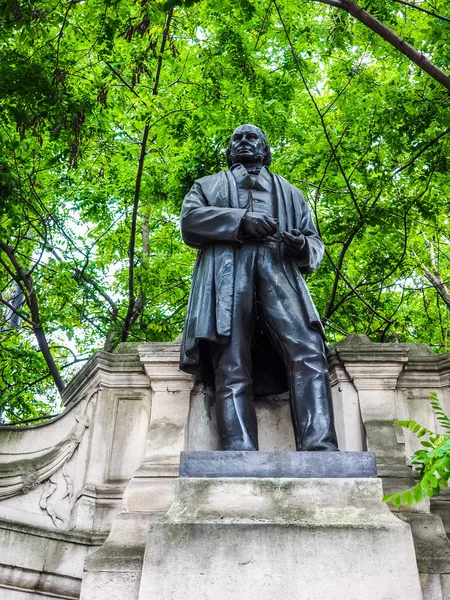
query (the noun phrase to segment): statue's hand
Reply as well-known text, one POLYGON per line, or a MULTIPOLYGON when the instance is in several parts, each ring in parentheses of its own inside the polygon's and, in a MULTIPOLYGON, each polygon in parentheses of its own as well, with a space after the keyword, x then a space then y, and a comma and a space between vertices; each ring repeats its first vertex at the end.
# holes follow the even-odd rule
POLYGON ((283 253, 288 256, 294 258, 298 258, 301 254, 306 242, 305 237, 298 229, 294 229, 290 232, 282 232, 281 235, 284 243, 283 246, 283 253))
POLYGON ((266 215, 254 212, 247 212, 243 218, 241 224, 241 231, 244 237, 254 239, 263 239, 268 236, 274 234, 277 230, 277 223, 274 219, 266 215))

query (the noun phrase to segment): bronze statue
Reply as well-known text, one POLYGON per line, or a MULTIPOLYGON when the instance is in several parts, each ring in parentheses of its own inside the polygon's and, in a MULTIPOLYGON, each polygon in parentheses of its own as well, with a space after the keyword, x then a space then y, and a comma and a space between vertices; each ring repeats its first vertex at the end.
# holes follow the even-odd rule
POLYGON ((224 450, 258 450, 258 442, 254 395, 264 396, 289 390, 292 416, 297 450, 337 450, 329 381, 327 369, 324 330, 302 275, 315 271, 323 257, 324 245, 317 232, 301 192, 280 176, 269 172, 271 154, 265 133, 254 125, 242 125, 234 131, 227 150, 228 170, 198 179, 184 199, 181 217, 181 228, 184 241, 199 251, 193 278, 181 351, 180 369, 194 375, 207 386, 214 386, 219 430, 224 450))

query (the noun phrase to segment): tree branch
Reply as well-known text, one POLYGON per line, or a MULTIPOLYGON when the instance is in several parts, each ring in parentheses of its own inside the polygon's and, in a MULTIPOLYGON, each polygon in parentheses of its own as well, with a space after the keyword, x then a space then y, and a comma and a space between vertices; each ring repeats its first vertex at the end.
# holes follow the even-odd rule
MULTIPOLYGON (((137 220, 144 163, 147 151, 147 144, 150 126, 148 121, 144 128, 141 144, 141 149, 138 164, 136 179, 132 217, 130 239, 128 253, 129 261, 128 294, 129 300, 127 313, 124 320, 122 334, 122 342, 127 340, 129 331, 135 315, 135 308, 137 299, 134 292, 134 268, 137 220)), ((162 36, 154 82, 152 89, 152 95, 156 96, 158 92, 158 88, 162 65, 164 51, 168 37, 173 11, 170 11, 167 16, 164 30, 162 36)))
POLYGON ((11 395, 4 401, 0 405, 0 409, 1 409, 8 404, 23 392, 26 390, 30 389, 35 385, 43 381, 51 376, 51 373, 47 373, 42 376, 22 386, 18 391, 11 395))
POLYGON ((423 263, 422 268, 427 278, 432 284, 446 305, 448 310, 450 310, 450 293, 444 282, 438 267, 433 245, 427 238, 424 231, 422 233, 425 243, 429 249, 432 270, 428 269, 423 263))
POLYGON ((137 223, 137 217, 140 195, 143 169, 146 153, 146 148, 149 131, 148 123, 144 128, 138 165, 138 169, 136 179, 134 199, 130 238, 128 254, 129 260, 129 267, 128 290, 129 300, 127 313, 124 320, 122 335, 122 342, 126 341, 134 312, 136 300, 134 293, 134 268, 135 250, 137 223))
POLYGON ((324 318, 328 320, 335 311, 333 306, 335 301, 338 287, 341 275, 341 271, 346 253, 350 246, 354 238, 358 232, 361 228, 362 224, 359 224, 351 233, 349 237, 344 244, 342 248, 339 256, 337 266, 333 265, 336 272, 332 290, 327 308, 325 313, 324 318))
MULTIPOLYGON (((340 276, 344 282, 352 291, 361 302, 371 311, 377 316, 387 323, 390 323, 391 321, 380 313, 369 304, 361 295, 356 289, 348 280, 343 274, 344 273, 340 272, 340 276)), ((327 250, 325 250, 326 254, 332 265, 334 269, 338 270, 338 267, 334 263, 330 255, 327 250)))
POLYGON ((13 249, 5 243, 0 240, 0 250, 3 250, 16 271, 17 277, 17 282, 21 282, 20 288, 25 292, 25 299, 30 311, 33 331, 40 349, 59 392, 64 391, 65 385, 58 368, 51 353, 44 331, 40 322, 40 314, 38 302, 35 290, 30 276, 18 261, 13 249))
POLYGON ((159 53, 157 66, 154 83, 152 90, 152 94, 153 96, 157 95, 159 82, 163 59, 163 55, 168 37, 168 35, 173 15, 173 9, 168 14, 166 20, 165 28, 163 32, 161 44, 159 53))
POLYGON ((422 70, 448 90, 450 90, 450 76, 440 69, 433 63, 422 53, 409 44, 393 31, 362 8, 352 0, 311 0, 317 2, 340 8, 347 12, 374 32, 403 54, 418 66, 422 70))
POLYGON ((303 74, 298 57, 296 53, 280 10, 276 0, 272 0, 275 6, 288 42, 290 47, 291 52, 303 83, 320 119, 323 131, 337 165, 343 177, 356 210, 362 219, 363 215, 360 209, 355 195, 338 155, 329 135, 328 130, 326 126, 324 117, 318 106, 303 74))
POLYGON ((442 138, 450 132, 450 127, 424 145, 420 151, 414 156, 404 165, 398 168, 394 172, 395 175, 406 169, 410 166, 427 150, 442 138))
POLYGON ((118 308, 116 304, 109 294, 100 288, 100 287, 94 280, 90 278, 85 276, 77 267, 75 270, 75 275, 80 277, 86 283, 92 286, 100 296, 104 298, 109 304, 111 308, 112 316, 112 320, 115 322, 118 316, 118 308))
POLYGON ((343 8, 343 4, 341 0, 312 0, 314 1, 330 5, 331 6, 337 7, 339 8, 343 8))
POLYGON ((11 312, 27 323, 32 326, 33 322, 21 311, 16 308, 9 302, 0 295, 0 303, 7 307, 11 312))
POLYGON ((446 22, 450 22, 450 18, 441 15, 432 11, 422 8, 422 7, 412 3, 405 0, 393 0, 393 1, 412 8, 439 19, 446 22))
POLYGON ((126 81, 122 76, 108 61, 104 61, 107 66, 130 91, 146 105, 145 101, 144 101, 136 91, 133 86, 126 81))
POLYGON ((70 10, 74 3, 72 0, 69 0, 66 10, 64 14, 62 25, 57 37, 56 63, 55 74, 55 80, 58 85, 58 79, 57 74, 59 67, 59 60, 61 40, 62 39, 68 16, 70 10))
POLYGON ((254 50, 256 52, 257 48, 260 38, 262 34, 267 20, 269 15, 272 3, 272 0, 269 0, 269 2, 263 19, 261 25, 255 45, 254 50))

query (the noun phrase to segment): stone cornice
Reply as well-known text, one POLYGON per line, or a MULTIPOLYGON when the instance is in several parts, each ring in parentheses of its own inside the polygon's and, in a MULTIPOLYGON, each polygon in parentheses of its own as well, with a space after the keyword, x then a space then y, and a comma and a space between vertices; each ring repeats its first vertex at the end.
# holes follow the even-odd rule
POLYGON ((88 389, 100 385, 104 388, 139 388, 148 387, 148 379, 146 377, 137 352, 131 354, 115 353, 109 353, 102 351, 98 351, 82 368, 74 377, 67 386, 61 395, 64 405, 68 406, 73 402, 88 389))
POLYGON ((64 530, 27 524, 0 518, 0 529, 4 529, 8 531, 15 531, 19 533, 26 534, 47 539, 52 539, 70 543, 91 546, 100 546, 105 540, 108 534, 104 533, 94 533, 77 530, 64 530))
POLYGON ((404 363, 408 361, 408 349, 406 344, 386 344, 374 343, 366 335, 351 335, 331 347, 330 352, 330 361, 331 365, 337 361, 347 363, 361 362, 372 363, 404 363))
POLYGON ((165 356, 168 360, 173 360, 179 363, 181 344, 176 342, 158 343, 140 343, 138 346, 138 351, 141 361, 143 357, 160 357, 165 356))
POLYGON ((344 367, 351 378, 360 378, 374 381, 373 386, 377 386, 375 380, 386 377, 391 379, 398 378, 398 387, 414 387, 421 388, 434 387, 439 388, 450 384, 450 353, 440 354, 435 354, 427 344, 391 343, 375 343, 371 341, 364 335, 351 335, 334 345, 330 349, 328 364, 332 374, 338 369, 344 367))
POLYGON ((180 344, 176 343, 139 344, 139 353, 140 359, 149 378, 151 387, 153 391, 190 391, 194 385, 195 381, 193 376, 179 370, 180 344))

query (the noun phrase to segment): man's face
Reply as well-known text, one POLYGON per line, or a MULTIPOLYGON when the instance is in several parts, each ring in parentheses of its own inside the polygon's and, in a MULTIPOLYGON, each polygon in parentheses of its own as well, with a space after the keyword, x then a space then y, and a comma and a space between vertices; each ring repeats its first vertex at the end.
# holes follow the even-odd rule
POLYGON ((231 146, 230 153, 233 164, 237 162, 252 162, 264 156, 263 143, 263 139, 261 131, 255 127, 250 125, 246 125, 237 128, 232 135, 230 144, 231 146))

